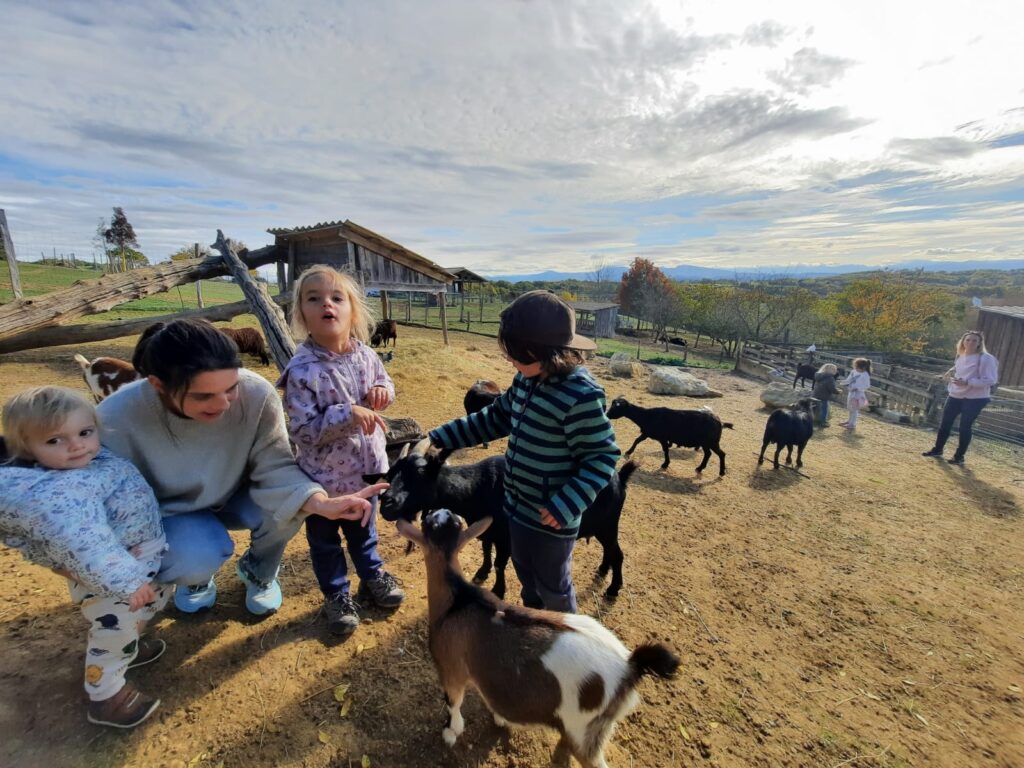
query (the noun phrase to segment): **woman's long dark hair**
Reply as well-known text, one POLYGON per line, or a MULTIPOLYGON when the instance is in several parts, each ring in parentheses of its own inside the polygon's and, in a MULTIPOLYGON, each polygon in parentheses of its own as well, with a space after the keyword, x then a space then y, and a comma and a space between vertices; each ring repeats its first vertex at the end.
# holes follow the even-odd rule
POLYGON ((205 319, 182 319, 164 323, 156 323, 148 327, 140 337, 133 354, 132 364, 142 376, 154 376, 162 382, 168 397, 180 403, 196 375, 204 372, 240 368, 241 362, 237 346, 234 341, 218 330, 205 319))

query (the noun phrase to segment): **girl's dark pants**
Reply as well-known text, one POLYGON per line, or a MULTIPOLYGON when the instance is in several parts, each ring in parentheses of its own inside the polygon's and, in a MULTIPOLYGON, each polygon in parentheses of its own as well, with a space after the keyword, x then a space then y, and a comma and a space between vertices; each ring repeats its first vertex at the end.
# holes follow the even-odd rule
POLYGON ((990 398, 978 398, 974 399, 958 398, 949 396, 945 404, 941 422, 936 439, 935 450, 941 453, 950 435, 955 419, 960 416, 959 433, 959 441, 955 456, 962 458, 965 454, 972 440, 973 434, 973 425, 983 408, 990 402, 990 398))
POLYGON ((322 592, 327 598, 351 592, 347 565, 341 542, 342 533, 357 574, 363 581, 375 578, 384 564, 377 552, 376 508, 377 498, 371 500, 373 511, 366 527, 361 526, 360 521, 330 520, 317 515, 310 515, 306 520, 306 536, 309 544, 312 566, 322 592))

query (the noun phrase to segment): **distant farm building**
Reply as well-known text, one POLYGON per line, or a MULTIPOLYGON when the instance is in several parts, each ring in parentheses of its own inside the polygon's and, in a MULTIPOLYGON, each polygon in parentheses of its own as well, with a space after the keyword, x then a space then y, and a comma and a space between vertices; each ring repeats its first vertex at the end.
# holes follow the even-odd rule
POLYGON ((617 317, 619 305, 617 303, 573 301, 569 302, 577 314, 577 329, 590 335, 601 338, 614 338, 617 322, 617 317))
POLYGON ((482 284, 488 282, 485 278, 464 267, 446 267, 445 270, 454 276, 454 281, 449 290, 450 293, 466 293, 469 286, 475 284, 482 284))

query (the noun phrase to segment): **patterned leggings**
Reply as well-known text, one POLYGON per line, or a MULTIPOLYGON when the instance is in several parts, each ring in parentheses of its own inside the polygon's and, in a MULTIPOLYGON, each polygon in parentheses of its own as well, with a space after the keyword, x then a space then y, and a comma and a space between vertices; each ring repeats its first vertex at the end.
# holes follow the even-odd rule
POLYGON ((128 666, 138 653, 138 643, 140 635, 147 622, 166 604, 170 591, 165 585, 153 584, 158 597, 155 601, 134 612, 129 610, 128 602, 115 597, 93 595, 86 586, 69 579, 69 587, 73 601, 80 604, 83 615, 90 624, 85 662, 85 689, 90 701, 102 701, 116 694, 125 685, 125 674, 128 666))

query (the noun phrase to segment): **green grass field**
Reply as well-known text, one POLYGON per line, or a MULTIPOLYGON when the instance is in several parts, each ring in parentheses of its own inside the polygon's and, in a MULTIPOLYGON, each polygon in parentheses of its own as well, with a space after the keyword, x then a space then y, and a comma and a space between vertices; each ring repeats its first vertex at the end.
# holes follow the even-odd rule
MULTIPOLYGON (((177 287, 163 293, 125 303, 114 308, 110 311, 81 318, 78 322, 107 322, 146 315, 161 315, 198 307, 195 283, 177 287)), ((78 280, 95 280, 101 275, 101 271, 83 267, 73 268, 19 262, 19 271, 24 297, 36 296, 71 287, 78 280)), ((205 307, 240 301, 244 298, 241 289, 233 283, 216 280, 200 281, 205 307)), ((9 275, 5 264, 0 264, 0 304, 13 299, 9 275)))

